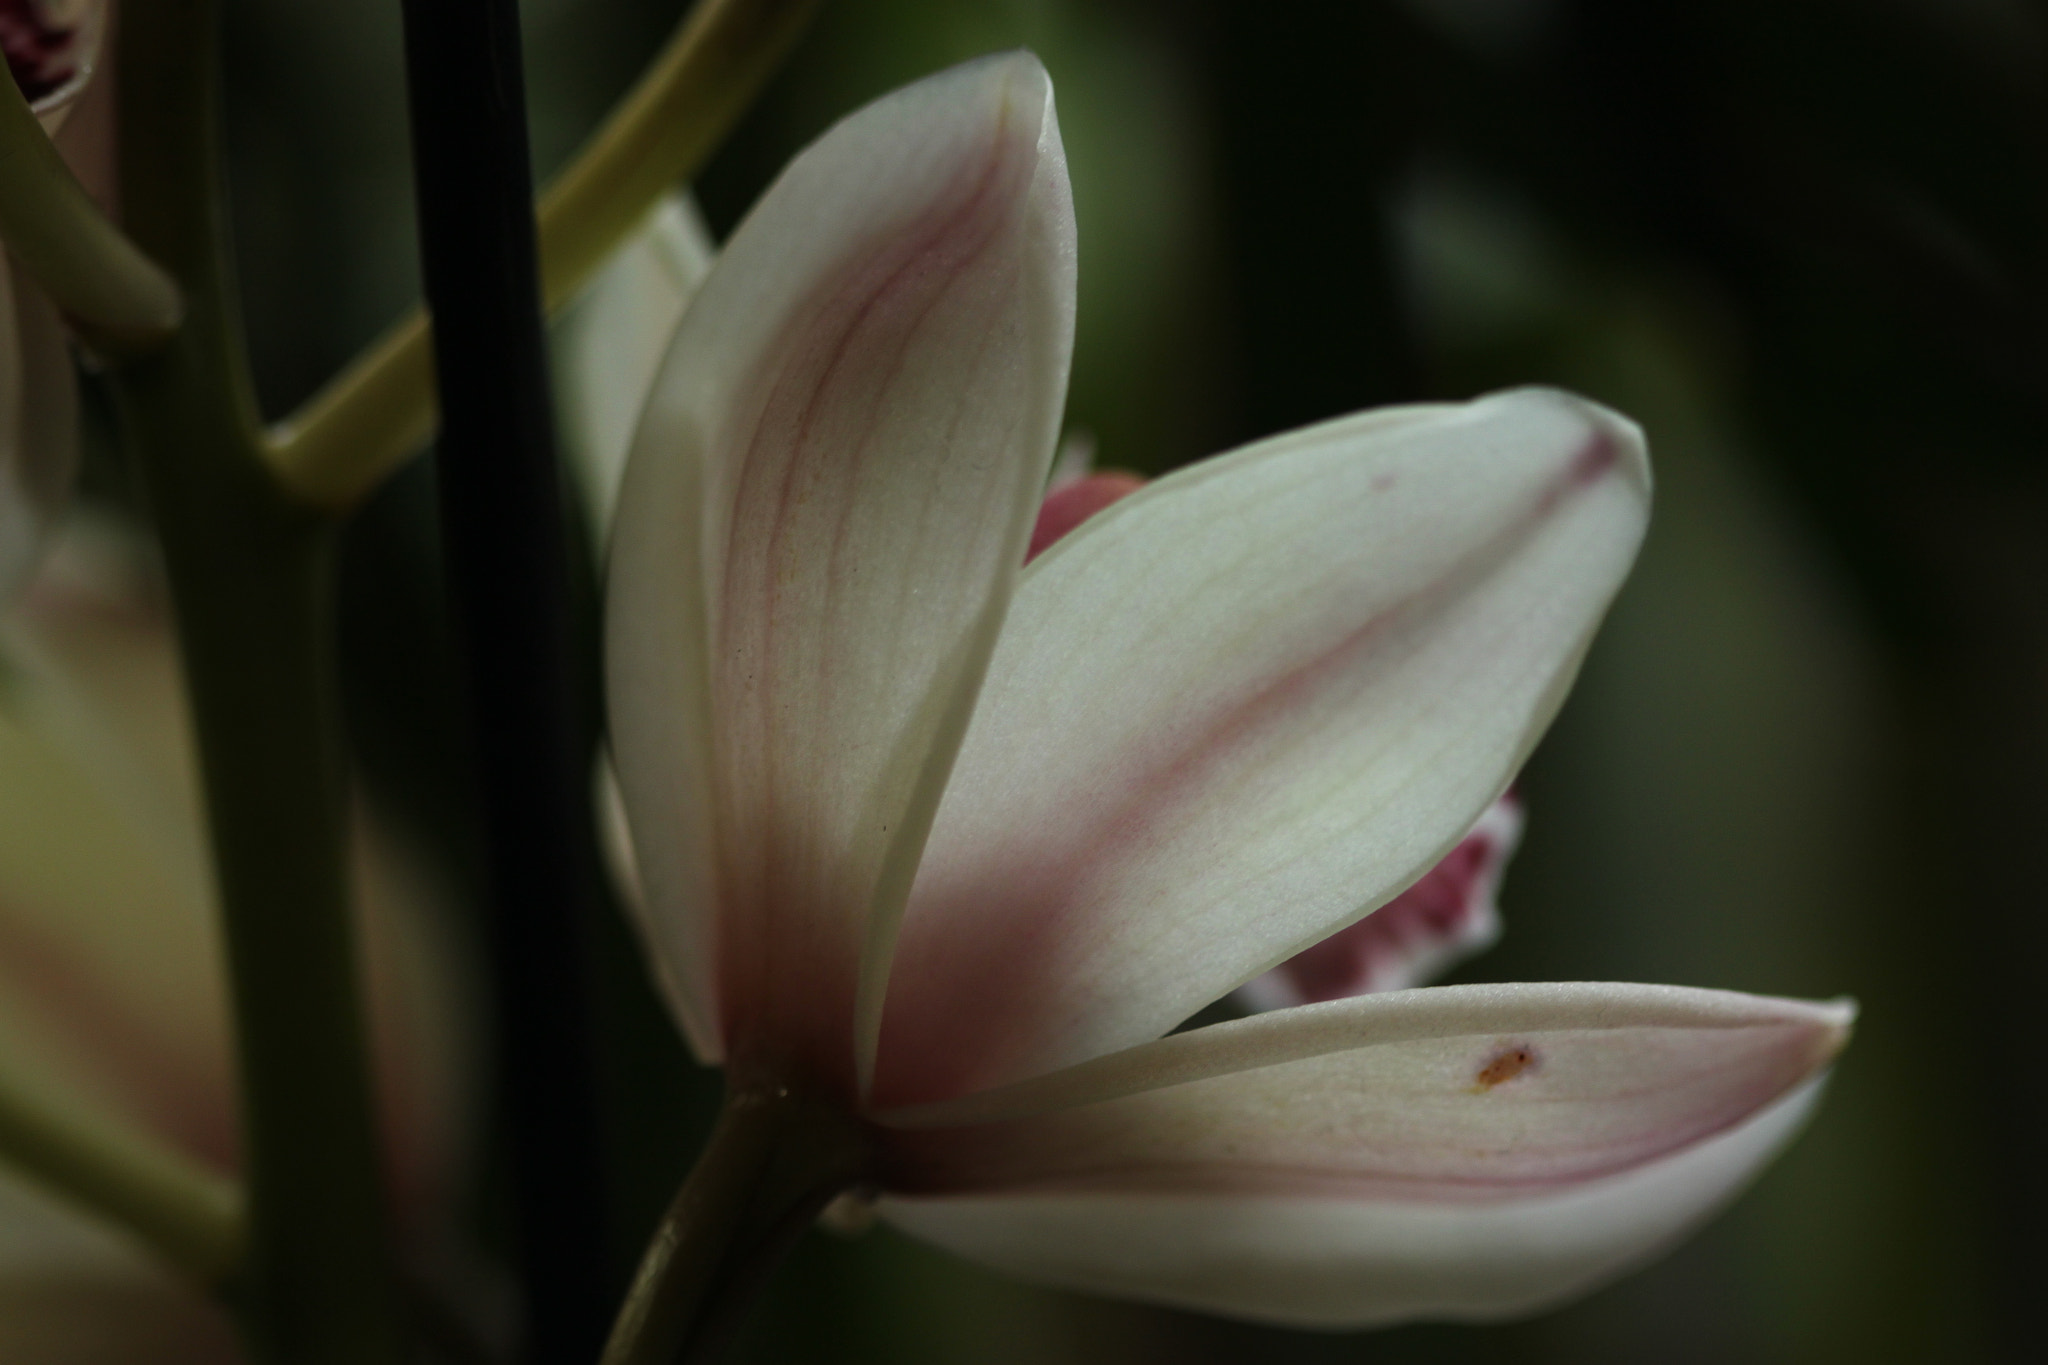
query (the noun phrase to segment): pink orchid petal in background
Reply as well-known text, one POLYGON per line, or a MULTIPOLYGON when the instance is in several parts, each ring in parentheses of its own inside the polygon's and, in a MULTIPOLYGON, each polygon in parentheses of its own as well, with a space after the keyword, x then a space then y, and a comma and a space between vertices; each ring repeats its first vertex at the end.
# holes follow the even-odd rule
POLYGON ((1041 504, 1027 549, 1027 564, 1089 518, 1142 488, 1146 482, 1138 476, 1120 471, 1104 471, 1085 475, 1052 487, 1041 504))

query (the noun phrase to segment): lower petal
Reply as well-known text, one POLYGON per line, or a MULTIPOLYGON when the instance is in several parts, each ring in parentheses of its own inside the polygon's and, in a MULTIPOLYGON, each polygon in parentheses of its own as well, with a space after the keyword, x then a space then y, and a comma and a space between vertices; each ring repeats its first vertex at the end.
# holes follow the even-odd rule
POLYGON ((1273 1323, 1333 1328, 1379 1326, 1412 1319, 1488 1319, 1532 1312, 1581 1294, 1661 1252, 1731 1199, 1797 1131, 1813 1107, 1822 1081, 1815 1079, 1753 1115, 1741 1125, 1651 1163, 1608 1178, 1506 1198, 1462 1201, 1172 1194, 1126 1191, 882 1200, 879 1212, 906 1232, 1026 1280, 1273 1323))

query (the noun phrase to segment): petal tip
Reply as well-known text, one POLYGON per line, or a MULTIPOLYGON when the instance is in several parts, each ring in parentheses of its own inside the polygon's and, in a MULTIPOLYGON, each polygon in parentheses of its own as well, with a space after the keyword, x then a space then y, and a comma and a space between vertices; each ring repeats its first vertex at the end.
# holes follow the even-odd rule
POLYGON ((1573 425, 1583 428, 1585 433, 1576 446, 1572 471, 1580 483, 1591 484, 1609 475, 1617 475, 1646 499, 1652 490, 1652 479, 1645 434, 1639 424, 1618 411, 1568 390, 1535 384, 1501 391, 1479 400, 1477 405, 1525 405, 1534 410, 1548 409, 1562 411, 1573 425))

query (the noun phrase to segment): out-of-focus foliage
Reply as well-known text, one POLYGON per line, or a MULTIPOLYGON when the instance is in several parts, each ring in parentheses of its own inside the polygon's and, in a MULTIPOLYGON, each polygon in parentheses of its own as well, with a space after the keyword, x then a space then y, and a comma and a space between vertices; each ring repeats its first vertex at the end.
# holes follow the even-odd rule
MULTIPOLYGON (((2048 1122, 2027 1015, 2048 965, 2048 549, 2048 274, 2048 21, 2017 0, 837 0, 699 189, 712 225, 726 229, 788 153, 861 99, 975 52, 1030 44, 1054 75, 1080 219, 1081 326, 1071 415, 1106 463, 1155 469, 1360 404, 1558 381, 1635 415, 1649 431, 1661 486, 1650 543, 1568 709, 1525 777, 1530 833, 1503 895, 1507 939, 1462 979, 1643 979, 1863 1000, 1863 1022, 1820 1121, 1732 1212, 1665 1262, 1559 1314, 1517 1326, 1408 1328, 1367 1339, 1278 1333, 1014 1287, 880 1232, 849 1243, 813 1236, 778 1282, 742 1354, 751 1362, 1920 1361, 2023 1359, 2036 1346, 2048 1122)), ((229 6, 235 202, 260 387, 272 411, 300 398, 410 297, 414 287, 395 6, 344 0, 238 0, 229 6)), ((471 835, 448 816, 455 733, 433 586, 429 483, 414 470, 387 489, 351 532, 344 631, 354 733, 371 776, 463 868, 471 835)), ((596 925, 620 1276, 702 1133, 715 1084, 684 1061, 616 924, 596 925)), ((679 0, 528 0, 529 54, 541 172, 566 155, 682 7, 679 0)))

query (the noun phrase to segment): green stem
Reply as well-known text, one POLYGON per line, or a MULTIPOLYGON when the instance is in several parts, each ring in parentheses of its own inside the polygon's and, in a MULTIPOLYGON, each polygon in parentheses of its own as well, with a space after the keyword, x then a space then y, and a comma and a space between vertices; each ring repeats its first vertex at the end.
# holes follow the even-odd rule
MULTIPOLYGON (((660 55, 577 157, 542 194, 538 212, 544 307, 552 314, 577 293, 671 187, 695 174, 759 91, 817 8, 819 0, 699 0, 660 55)), ((279 478, 309 505, 341 509, 351 506, 430 439, 437 421, 427 316, 417 306, 273 431, 268 450, 279 478)))
POLYGON ((730 1094, 708 1145, 651 1239, 600 1365, 666 1365, 713 1360, 741 1324, 745 1311, 775 1265, 834 1196, 859 1183, 871 1152, 858 1124, 839 1111, 782 1088, 740 1090, 730 1094))
POLYGON ((218 149, 217 0, 158 0, 123 12, 121 149, 125 214, 140 243, 174 272, 188 294, 189 320, 167 347, 122 366, 115 376, 125 423, 148 488, 169 573, 203 768, 240 1062, 251 1259, 241 1296, 256 1357, 276 1365, 394 1365, 407 1357, 389 1252, 361 1012, 345 832, 347 770, 338 726, 331 625, 333 523, 286 494, 264 463, 227 257, 218 149))
POLYGON ((0 1157, 51 1191, 131 1232, 170 1266, 208 1288, 224 1288, 240 1268, 244 1237, 237 1192, 229 1183, 179 1155, 93 1114, 40 1097, 19 1077, 0 1073, 0 1157))
POLYGON ((181 320, 182 302, 174 281, 125 237, 99 209, 62 158, 13 79, 0 79, 0 233, 10 254, 101 347, 113 354, 148 346, 171 334, 181 320))

